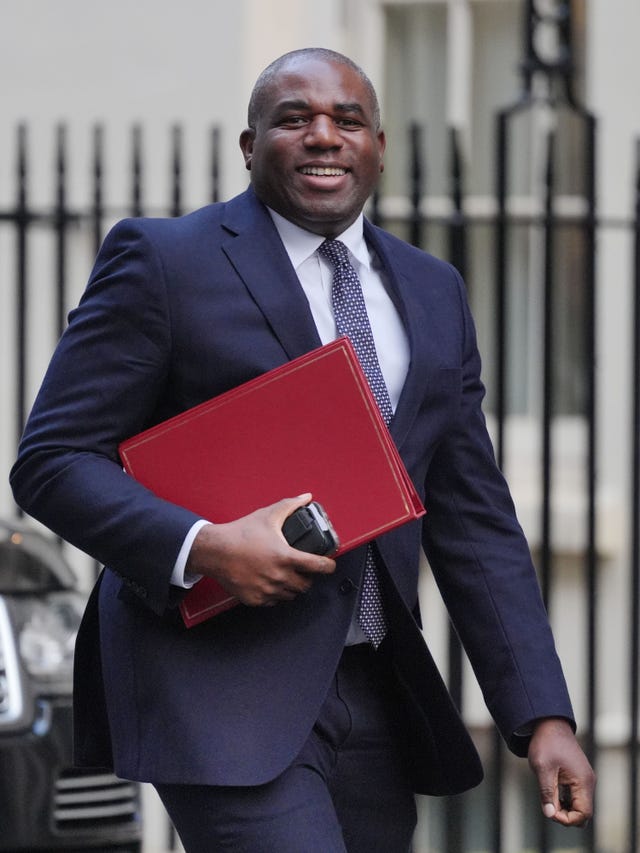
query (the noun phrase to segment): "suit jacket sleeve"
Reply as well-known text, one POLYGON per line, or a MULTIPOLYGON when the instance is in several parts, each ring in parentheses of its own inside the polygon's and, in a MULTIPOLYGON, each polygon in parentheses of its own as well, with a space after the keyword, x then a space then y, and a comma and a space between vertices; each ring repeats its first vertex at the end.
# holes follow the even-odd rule
POLYGON ((497 466, 481 409, 484 389, 480 379, 480 363, 473 326, 460 277, 456 275, 461 315, 461 401, 453 424, 440 442, 427 473, 423 546, 456 629, 469 656, 488 707, 513 752, 525 755, 529 740, 515 733, 535 718, 558 715, 572 720, 572 709, 525 538, 518 522, 509 491, 497 466))
POLYGON ((86 290, 77 309, 70 313, 69 325, 57 347, 27 424, 10 480, 17 503, 65 539, 123 575, 127 584, 153 609, 161 613, 168 602, 171 572, 184 537, 196 518, 190 512, 156 498, 124 473, 117 453, 118 443, 161 417, 156 412, 168 375, 171 337, 163 267, 151 239, 137 221, 120 222, 105 240, 86 290))

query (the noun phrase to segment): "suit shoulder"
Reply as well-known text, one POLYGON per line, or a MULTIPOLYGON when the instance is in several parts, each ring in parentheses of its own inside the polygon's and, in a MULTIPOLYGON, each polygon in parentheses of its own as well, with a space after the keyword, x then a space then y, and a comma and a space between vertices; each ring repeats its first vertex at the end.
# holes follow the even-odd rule
POLYGON ((456 268, 450 263, 406 242, 406 241, 379 227, 367 222, 367 236, 372 242, 375 248, 395 264, 399 264, 406 270, 439 275, 449 279, 460 280, 460 275, 456 268))
POLYGON ((268 215, 252 193, 248 190, 226 201, 213 203, 176 217, 144 217, 123 219, 114 226, 108 238, 127 236, 147 238, 159 245, 180 244, 189 245, 191 241, 204 239, 208 240, 215 239, 216 229, 221 234, 233 234, 248 227, 263 227, 268 215))
POLYGON ((203 229, 219 223, 223 216, 226 203, 222 202, 208 205, 182 215, 173 217, 129 217, 122 219, 114 224, 110 232, 111 235, 119 236, 129 233, 135 233, 152 237, 167 235, 175 236, 181 233, 186 233, 203 229))
POLYGON ((140 252, 145 255, 152 253, 165 259, 174 258, 182 261, 197 254, 206 246, 211 246, 221 242, 224 238, 223 220, 227 203, 223 202, 208 205, 178 217, 138 217, 126 218, 115 223, 103 241, 98 257, 105 258, 117 257, 122 252, 131 250, 140 252))

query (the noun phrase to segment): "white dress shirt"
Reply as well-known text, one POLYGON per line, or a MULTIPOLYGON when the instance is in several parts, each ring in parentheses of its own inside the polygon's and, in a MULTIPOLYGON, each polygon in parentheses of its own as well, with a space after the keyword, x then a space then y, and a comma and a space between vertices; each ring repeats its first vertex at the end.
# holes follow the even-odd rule
MULTIPOLYGON (((337 238, 348 247, 351 262, 359 276, 380 365, 394 412, 398 402, 409 366, 409 346, 403 324, 385 287, 379 262, 367 246, 363 232, 363 214, 337 238)), ((331 292, 333 272, 330 263, 316 251, 324 240, 322 236, 309 232, 292 223, 274 211, 268 209, 307 298, 321 342, 325 344, 338 337, 331 301, 331 292)), ((193 575, 185 576, 185 566, 194 539, 200 529, 208 522, 200 519, 189 531, 178 555, 171 578, 171 583, 188 588, 201 578, 193 575)))
MULTIPOLYGON (((363 214, 337 238, 348 247, 351 262, 360 280, 381 369, 389 394, 394 412, 406 377, 409 361, 409 348, 403 325, 392 301, 385 288, 379 263, 365 242, 363 231, 363 214)), ((306 231, 275 212, 269 211, 305 293, 322 343, 327 343, 336 338, 337 334, 331 299, 332 276, 333 272, 330 263, 316 251, 324 241, 324 237, 306 231)))

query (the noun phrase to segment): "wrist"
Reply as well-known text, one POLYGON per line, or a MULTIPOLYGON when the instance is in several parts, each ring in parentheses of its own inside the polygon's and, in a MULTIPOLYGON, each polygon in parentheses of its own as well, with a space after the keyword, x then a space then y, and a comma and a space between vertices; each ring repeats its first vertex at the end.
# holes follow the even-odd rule
POLYGON ((574 728, 570 720, 564 717, 559 717, 552 716, 550 717, 539 718, 531 722, 531 730, 533 734, 535 734, 542 730, 553 730, 557 732, 565 732, 572 735, 574 734, 574 728))
POLYGON ((206 575, 215 577, 215 573, 211 568, 217 564, 216 555, 221 547, 219 542, 220 536, 220 526, 206 521, 197 532, 193 540, 185 565, 185 574, 200 578, 206 575))

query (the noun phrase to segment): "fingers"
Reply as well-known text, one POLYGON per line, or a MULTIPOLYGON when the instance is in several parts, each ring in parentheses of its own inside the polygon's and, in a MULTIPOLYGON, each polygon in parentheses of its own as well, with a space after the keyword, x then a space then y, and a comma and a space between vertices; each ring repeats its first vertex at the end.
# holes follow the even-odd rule
POLYGON ((591 811, 586 802, 581 802, 581 798, 578 793, 575 797, 571 794, 566 798, 548 797, 542 808, 543 814, 549 819, 566 826, 582 826, 590 819, 591 811))
POLYGON ((564 826, 583 826, 591 818, 593 809, 593 786, 594 778, 592 772, 585 772, 583 779, 573 778, 570 782, 563 784, 557 780, 564 776, 564 771, 560 769, 558 777, 548 783, 540 780, 540 799, 544 816, 564 826))
POLYGON ((312 587, 316 573, 304 572, 296 566, 288 565, 272 565, 264 569, 260 582, 255 584, 253 588, 254 594, 252 599, 245 602, 257 606, 271 606, 281 601, 290 601, 308 592, 312 587))
POLYGON ((551 803, 547 803, 543 808, 543 812, 546 817, 562 825, 567 826, 581 827, 587 824, 590 818, 581 811, 572 809, 558 809, 551 803))
POLYGON ((575 781, 570 784, 559 784, 553 797, 549 796, 543 807, 543 812, 545 816, 565 826, 582 826, 588 822, 592 815, 592 804, 593 790, 589 784, 585 787, 581 782, 575 781))
POLYGON ((312 576, 306 576, 294 570, 293 571, 283 572, 281 577, 276 577, 271 580, 268 593, 270 602, 276 602, 282 600, 292 600, 300 595, 306 594, 311 589, 313 582, 312 576))

